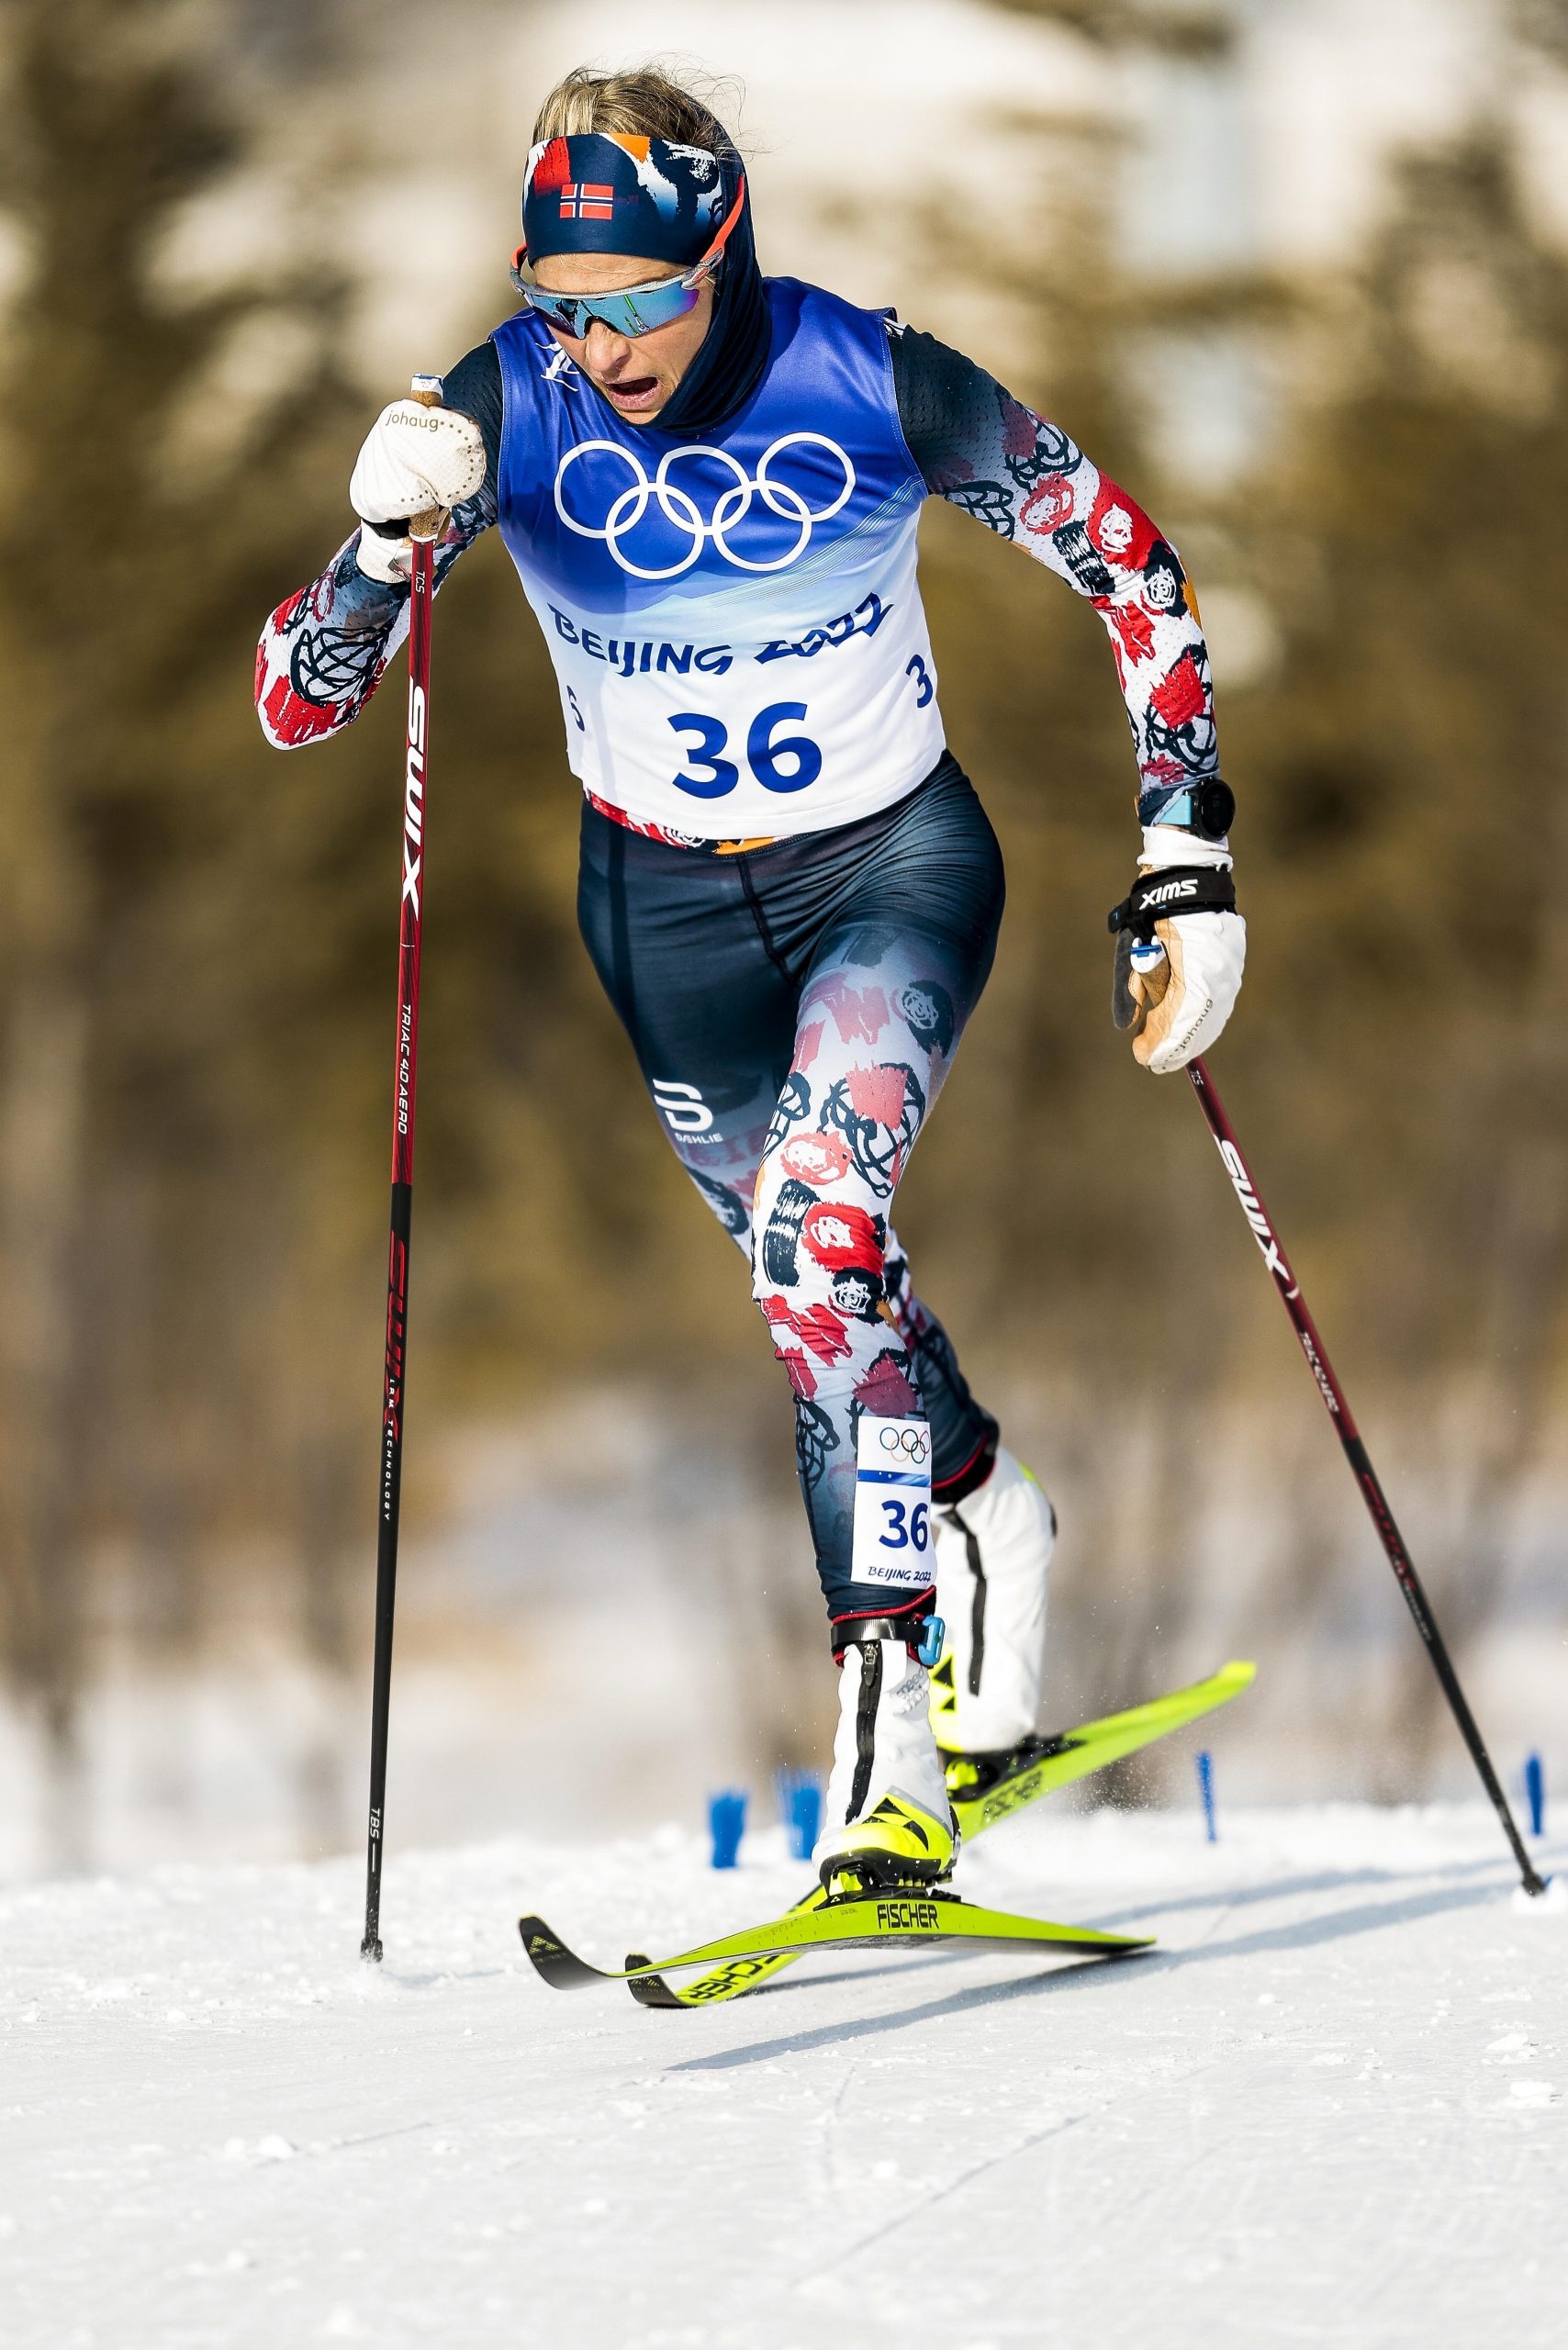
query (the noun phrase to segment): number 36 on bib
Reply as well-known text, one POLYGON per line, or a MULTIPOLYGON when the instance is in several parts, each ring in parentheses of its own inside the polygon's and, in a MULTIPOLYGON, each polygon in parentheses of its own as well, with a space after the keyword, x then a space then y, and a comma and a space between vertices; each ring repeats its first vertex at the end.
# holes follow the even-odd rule
POLYGON ((852 1570, 855 1582, 921 1590, 933 1581, 930 1526, 931 1491, 931 1442, 928 1424, 924 1419, 885 1419, 863 1413, 859 1421, 852 1570))
MULTIPOLYGON (((760 711, 749 728, 745 748, 749 773, 765 790, 786 794, 808 788, 821 773, 823 759, 818 744, 802 732, 783 733, 784 723, 805 721, 808 708, 801 702, 778 702, 760 711)), ((699 799, 724 797, 737 787, 741 776, 736 761, 725 755, 730 737, 726 724, 711 715, 685 711, 666 719, 668 726, 689 744, 687 767, 670 778, 677 789, 699 799)))

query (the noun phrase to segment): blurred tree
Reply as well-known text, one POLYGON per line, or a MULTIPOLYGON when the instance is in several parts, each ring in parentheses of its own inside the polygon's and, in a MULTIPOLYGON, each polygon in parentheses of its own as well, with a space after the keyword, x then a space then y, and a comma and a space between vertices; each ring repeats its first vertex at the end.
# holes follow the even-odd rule
MULTIPOLYGON (((1298 346, 1299 427, 1288 457, 1233 518, 1234 543, 1281 632, 1282 659, 1271 681, 1239 701, 1228 740, 1256 797, 1260 864, 1256 902, 1275 1090, 1296 1105, 1294 1143, 1342 1273, 1362 1352, 1464 1399, 1460 1475, 1428 1572, 1452 1640, 1475 1632, 1505 1595, 1522 1480, 1537 1457, 1561 1377, 1568 1261, 1568 1060, 1560 1013, 1565 973, 1554 881, 1568 839, 1563 781, 1564 701, 1554 597, 1537 587, 1540 546, 1568 498, 1560 417, 1568 364, 1568 264, 1537 236, 1520 197, 1508 140, 1494 131, 1404 166, 1388 221, 1361 273, 1327 295, 1298 346)), ((1423 1661, 1411 1648, 1399 1728, 1404 1785, 1420 1777, 1425 1747, 1443 1716, 1423 1661)))
MULTIPOLYGON (((8 1671, 39 1709, 53 1764, 56 1853, 84 1849, 76 1718, 95 1622, 147 1645, 187 1648, 292 1583, 308 1651, 340 1671, 355 1653, 370 1579, 400 774, 400 695, 389 690, 345 740, 284 758, 265 748, 249 706, 252 650, 267 609, 318 569, 348 522, 343 484, 365 410, 341 362, 354 314, 343 282, 286 250, 260 274, 219 254, 225 202, 258 203, 235 49, 250 13, 238 0, 196 20, 174 0, 21 0, 10 16, 0 108, 0 200, 19 259, 0 385, 0 441, 14 494, 0 512, 0 665, 13 721, 0 943, 0 1644, 8 1671), (170 257, 189 246, 208 253, 204 291, 170 257)), ((662 1365, 673 1407, 700 1414, 733 1341, 764 1389, 775 1377, 729 1243, 692 1197, 647 1110, 627 1051, 572 933, 577 794, 566 771, 549 666, 498 544, 486 545, 443 595, 437 653, 414 1397, 433 1437, 442 1413, 662 1365)), ((297 11, 275 70, 320 65, 297 11)), ((788 1408, 779 1409, 776 1485, 789 1474, 788 1408)), ((411 1462, 416 1505, 431 1444, 411 1462)), ((308 1764, 318 1814, 327 1765, 308 1764)))
POLYGON ((988 4, 1010 13, 1045 18, 1099 46, 1114 50, 1148 49, 1178 57, 1206 59, 1227 52, 1236 37, 1234 7, 1225 0, 988 0, 988 4))
POLYGON ((1568 0, 1513 0, 1509 12, 1518 38, 1527 48, 1533 47, 1560 62, 1568 62, 1568 0))
MULTIPOLYGON (((395 689, 338 743, 278 758, 255 732, 247 687, 255 629, 347 527, 343 481, 367 403, 344 384, 353 292, 296 255, 197 294, 169 256, 244 183, 252 99, 231 68, 256 0, 192 14, 171 0, 14 0, 0 96, 0 196, 21 257, 0 381, 0 449, 14 492, 0 511, 0 666, 12 721, 0 901, 0 1598, 6 1661, 47 1722, 70 1851, 76 1713, 95 1612, 169 1647, 240 1617, 248 1577, 286 1593, 309 1652, 341 1671, 356 1653, 369 1589, 400 767, 395 689)), ((1540 556, 1565 488, 1553 415, 1568 355, 1564 270, 1520 209, 1502 136, 1411 163, 1364 264, 1308 285, 1137 282, 1121 253, 1115 126, 1056 122, 1038 130, 1045 204, 1021 294, 1039 338, 1014 388, 1056 417, 1168 524, 1220 610, 1249 613, 1267 656, 1234 680, 1215 626, 1224 759, 1238 782, 1251 968, 1221 1067, 1320 1311, 1421 1538, 1444 1531, 1443 1605, 1462 1633, 1494 1601, 1516 1494, 1542 1449, 1562 1371, 1568 1164, 1555 884, 1562 703, 1540 556), (1160 432, 1165 326, 1197 319, 1260 339, 1285 386, 1281 436, 1240 493, 1199 477, 1160 432), (1439 1497, 1430 1482, 1454 1397, 1470 1414, 1439 1497)), ((1260 1460, 1247 1538, 1215 1563, 1235 1578, 1274 1542, 1274 1566, 1248 1591, 1285 1649, 1313 1654, 1369 1606, 1406 1639, 1321 1431, 1275 1445, 1315 1410, 1183 1086, 1147 1080, 1109 1027, 1105 915, 1131 870, 1133 773, 1102 625, 1055 580, 934 503, 925 572, 949 727, 1005 837, 1012 903, 998 966, 900 1212, 925 1289, 1068 1507, 1054 1709, 1123 1698, 1157 1672, 1208 1572, 1216 1497, 1242 1445, 1260 1460)), ((577 811, 545 654, 493 541, 443 590, 436 648, 410 1501, 417 1507, 438 1423, 583 1382, 655 1380, 674 1424, 732 1431, 774 1497, 788 1496, 790 1415, 737 1260, 669 1155, 572 930, 577 811)), ((812 1706, 790 1662, 815 1645, 803 1534, 788 1507, 763 1559, 723 1559, 713 1578, 741 1638, 775 1667, 769 1759, 806 1759, 812 1706)), ((1223 53, 1227 11, 1017 0, 1103 46, 1155 43, 1185 62, 1223 53)), ((269 18, 281 73, 311 69, 315 11, 269 18)), ((1434 1717, 1414 1652, 1400 1733, 1412 1774, 1434 1717)), ((319 1832, 334 1833, 327 1759, 312 1776, 319 1832)))
MULTIPOLYGON (((1215 631, 1222 755, 1239 789, 1242 901, 1253 929, 1247 986, 1219 1067, 1361 1409, 1407 1494, 1412 1533, 1460 1649, 1503 1603, 1527 1475, 1540 1464, 1562 1375, 1568 1264, 1568 1124, 1554 888, 1563 714, 1552 598, 1531 590, 1536 551, 1567 487, 1556 420, 1568 350, 1568 274, 1521 202, 1505 133, 1407 162, 1361 262, 1313 283, 1140 282, 1121 256, 1110 129, 1051 123, 1039 132, 1047 205, 1025 287, 1040 345, 1021 389, 1153 506, 1194 565, 1198 592, 1267 650, 1235 686, 1215 631), (1163 326, 1195 314, 1260 341, 1285 394, 1271 446, 1238 488, 1186 468, 1160 426, 1163 326)), ((935 510, 926 566, 949 729, 997 814, 1009 854, 1010 918, 991 994, 971 1032, 901 1222, 920 1247, 935 1294, 982 1282, 985 1339, 969 1351, 989 1382, 1030 1355, 1065 1367, 1039 1439, 1042 1468, 1058 1444, 1087 1540, 1070 1547, 1058 1627, 1125 1672, 1156 1621, 1168 1637, 1185 1589, 1204 1577, 1217 1432, 1250 1428, 1256 1444, 1315 1408, 1181 1088, 1148 1084, 1108 1035, 1101 908, 1120 892, 1129 847, 1126 752, 1095 622, 1025 565, 998 565, 976 532, 935 510)), ((1378 1623, 1394 1645, 1383 1707, 1359 1708, 1360 1767, 1392 1793, 1420 1786, 1441 1706, 1324 1440, 1300 1456, 1301 1490, 1260 1489, 1282 1532, 1265 1607, 1294 1643, 1378 1623)))
POLYGON ((84 1563, 95 1539, 129 1537, 157 1589, 153 1617, 187 1634, 198 1604, 198 1542, 255 1488, 246 1436, 255 1427, 231 1315, 254 1319, 277 1261, 241 1066, 245 991, 260 976, 248 945, 266 931, 265 881, 250 863, 256 834, 232 770, 246 641, 273 579, 301 554, 296 517, 317 498, 311 462, 342 402, 330 352, 340 288, 299 277, 199 297, 172 292, 161 266, 170 229, 239 160, 240 142, 186 10, 151 0, 19 0, 10 16, 0 139, 0 193, 21 260, 4 359, 4 453, 12 491, 0 512, 0 651, 14 732, 5 771, 4 1032, 0 1039, 0 1278, 4 1281, 5 1640, 9 1665, 41 1705, 60 1795, 56 1849, 79 1852, 84 1831, 74 1786, 76 1706, 85 1662, 84 1563), (270 327, 292 352, 287 380, 223 431, 220 362, 246 325, 270 327))

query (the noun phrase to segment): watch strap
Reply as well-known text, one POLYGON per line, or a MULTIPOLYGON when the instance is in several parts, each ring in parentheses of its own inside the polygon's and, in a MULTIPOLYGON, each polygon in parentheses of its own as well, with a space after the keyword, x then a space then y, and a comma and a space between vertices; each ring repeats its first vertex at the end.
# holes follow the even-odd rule
POLYGON ((1226 837, 1236 812, 1235 794, 1222 778, 1214 777, 1177 787, 1159 787, 1140 796, 1137 813, 1142 826, 1167 825, 1186 829, 1209 841, 1226 837))

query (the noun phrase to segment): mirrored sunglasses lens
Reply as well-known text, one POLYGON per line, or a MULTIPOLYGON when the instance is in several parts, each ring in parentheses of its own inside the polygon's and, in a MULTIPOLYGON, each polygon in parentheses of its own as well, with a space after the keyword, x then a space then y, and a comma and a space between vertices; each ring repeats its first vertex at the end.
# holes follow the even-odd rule
POLYGON ((548 294, 532 285, 523 287, 526 301, 547 322, 576 340, 586 335, 590 322, 596 319, 632 340, 689 313, 697 304, 698 289, 686 287, 678 279, 634 292, 577 297, 548 294))
POLYGON ((634 339, 644 330, 636 304, 625 295, 616 294, 588 300, 584 306, 590 317, 598 319, 617 334, 634 339))
POLYGON ((696 289, 688 289, 678 279, 627 298, 626 308, 638 322, 626 330, 633 334, 650 331, 688 313, 694 308, 698 297, 696 289))
POLYGON ((530 285, 522 287, 524 298, 532 308, 550 324, 575 337, 579 331, 580 322, 578 313, 580 306, 576 298, 548 294, 530 285))

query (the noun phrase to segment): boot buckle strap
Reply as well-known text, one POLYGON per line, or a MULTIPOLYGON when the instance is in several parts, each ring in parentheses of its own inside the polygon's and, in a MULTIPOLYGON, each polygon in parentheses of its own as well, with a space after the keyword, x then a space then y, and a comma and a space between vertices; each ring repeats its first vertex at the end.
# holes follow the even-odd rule
POLYGON ((945 1620, 933 1612, 912 1613, 902 1612, 898 1616, 859 1616, 838 1619, 833 1627, 834 1661, 841 1662, 847 1646, 883 1640, 894 1641, 906 1646, 923 1666, 928 1669, 939 1662, 946 1637, 945 1620))

